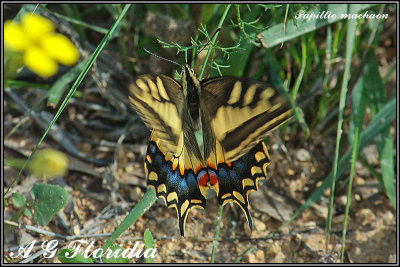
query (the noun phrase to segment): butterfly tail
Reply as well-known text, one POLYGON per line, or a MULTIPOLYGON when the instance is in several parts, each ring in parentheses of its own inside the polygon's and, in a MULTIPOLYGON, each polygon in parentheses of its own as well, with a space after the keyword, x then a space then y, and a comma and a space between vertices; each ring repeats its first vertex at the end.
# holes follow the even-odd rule
POLYGON ((192 208, 205 208, 206 204, 206 200, 199 190, 195 173, 192 169, 185 169, 182 174, 179 165, 174 163, 177 161, 179 162, 179 158, 170 157, 161 151, 157 142, 157 140, 152 139, 149 143, 145 160, 145 168, 148 186, 153 189, 158 197, 164 199, 167 207, 176 209, 181 236, 184 236, 185 223, 189 213, 192 208))
POLYGON ((238 159, 230 163, 228 162, 218 164, 217 170, 219 190, 217 195, 220 204, 223 205, 232 201, 240 206, 247 219, 250 229, 252 229, 253 222, 248 208, 248 196, 249 192, 257 190, 257 181, 266 177, 266 168, 270 162, 269 154, 264 143, 261 141, 247 153, 238 159))

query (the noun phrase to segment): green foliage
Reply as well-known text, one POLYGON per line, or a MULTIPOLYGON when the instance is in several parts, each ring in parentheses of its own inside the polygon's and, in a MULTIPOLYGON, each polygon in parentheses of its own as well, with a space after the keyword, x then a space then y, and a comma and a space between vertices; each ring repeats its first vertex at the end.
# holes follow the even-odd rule
POLYGON ((20 208, 25 207, 26 204, 26 200, 25 196, 17 192, 12 194, 12 200, 15 207, 20 208))
POLYGON ((77 251, 75 255, 75 251, 71 249, 61 249, 57 251, 57 253, 58 259, 63 263, 93 263, 93 261, 91 258, 87 257, 81 253, 77 251))
MULTIPOLYGON (((54 215, 58 213, 61 208, 67 203, 68 197, 68 192, 64 189, 58 186, 42 184, 37 184, 35 183, 30 192, 32 197, 33 201, 27 201, 25 196, 17 192, 13 192, 11 199, 14 206, 18 210, 12 215, 11 221, 18 221, 21 216, 24 215, 28 217, 32 217, 32 213, 30 209, 34 209, 35 213, 33 218, 35 222, 42 226, 46 225, 50 221, 54 215)), ((6 225, 4 232, 9 232, 9 225, 6 225)))
MULTIPOLYGON (((144 243, 146 251, 148 249, 154 248, 154 243, 155 243, 151 233, 149 229, 146 229, 144 233, 144 243)), ((146 263, 151 263, 153 259, 150 257, 149 257, 145 259, 146 261, 146 263)))
POLYGON ((110 238, 106 241, 102 247, 103 250, 105 250, 111 246, 114 241, 134 223, 143 215, 145 211, 147 211, 156 200, 157 199, 154 190, 150 189, 148 189, 143 197, 139 202, 130 212, 121 223, 118 227, 113 233, 110 238))
MULTIPOLYGON (((390 131, 390 125, 381 133, 375 137, 376 144, 379 154, 379 158, 383 181, 383 187, 395 210, 396 208, 396 203, 394 167, 394 147, 392 135, 390 131)), ((378 113, 384 106, 387 102, 387 98, 385 92, 383 83, 379 73, 378 66, 374 53, 371 50, 367 55, 367 60, 364 75, 367 104, 370 109, 372 118, 375 118, 378 113)))
POLYGON ((66 73, 62 76, 53 84, 49 90, 48 95, 48 104, 54 107, 58 105, 61 98, 71 82, 75 80, 86 64, 86 60, 83 60, 76 65, 72 68, 66 73))
POLYGON ((68 192, 64 189, 56 185, 42 184, 34 184, 34 185, 31 191, 32 198, 35 200, 34 205, 34 219, 38 224, 42 226, 46 225, 59 210, 67 203, 68 197, 68 192))
POLYGON ((113 252, 112 257, 109 258, 105 257, 102 258, 102 262, 105 263, 129 263, 129 259, 125 257, 122 257, 122 252, 124 249, 123 247, 119 245, 114 244, 108 249, 111 250, 113 252))

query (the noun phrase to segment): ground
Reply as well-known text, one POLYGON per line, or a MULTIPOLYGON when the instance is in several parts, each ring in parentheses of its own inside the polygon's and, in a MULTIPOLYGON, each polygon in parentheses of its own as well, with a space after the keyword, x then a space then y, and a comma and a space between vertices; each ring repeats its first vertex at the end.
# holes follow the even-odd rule
MULTIPOLYGON (((290 140, 286 142, 287 155, 275 145, 269 145, 272 162, 268 169, 268 179, 259 181, 259 190, 249 194, 250 209, 256 230, 250 232, 246 220, 239 207, 234 204, 229 204, 224 207, 220 233, 215 255, 215 262, 283 262, 287 263, 316 262, 339 262, 342 236, 344 206, 346 202, 346 185, 341 181, 336 188, 335 209, 330 242, 326 251, 325 221, 329 194, 328 189, 322 198, 300 214, 294 221, 280 229, 274 236, 268 236, 282 225, 283 221, 291 217, 330 170, 329 155, 333 152, 322 145, 334 141, 333 136, 319 143, 311 138, 300 147, 295 147, 290 140), (324 157, 328 161, 319 161, 324 157)), ((84 167, 89 168, 89 164, 73 159, 67 176, 49 181, 67 188, 70 195, 70 201, 52 221, 43 228, 51 232, 72 236, 81 234, 112 233, 128 212, 141 197, 146 189, 143 167, 143 155, 146 145, 137 145, 135 154, 127 148, 123 148, 117 170, 119 180, 106 180, 110 167, 92 167, 93 173, 98 173, 97 177, 86 172, 84 167)), ((395 213, 388 200, 376 181, 361 164, 357 164, 356 177, 354 183, 345 250, 345 262, 373 262, 380 263, 396 261, 396 218, 395 213)), ((185 237, 180 237, 175 210, 166 208, 162 200, 158 200, 118 241, 126 248, 132 247, 136 241, 142 242, 143 233, 148 227, 155 239, 156 256, 153 262, 209 262, 210 260, 218 207, 216 196, 211 194, 205 210, 195 209, 189 214, 186 226, 185 237)), ((6 248, 28 243, 33 239, 45 241, 51 237, 22 229, 13 229, 6 237, 6 248)), ((24 175, 14 190, 23 193, 28 192, 34 182, 41 182, 29 175, 24 175)), ((16 136, 10 141, 6 142, 6 147, 23 143, 26 151, 34 144, 16 136)), ((14 169, 5 167, 5 182, 9 183, 16 174, 14 169)), ((6 208, 5 216, 9 219, 16 210, 11 205, 6 208)), ((31 218, 23 216, 21 223, 29 225, 35 225, 31 218)), ((375 145, 370 145, 362 153, 376 153, 375 145)), ((100 247, 106 238, 88 238, 96 241, 96 247, 100 247)), ((6 156, 15 155, 15 151, 6 148, 6 156)), ((370 164, 377 164, 376 158, 369 156, 370 164)), ((70 242, 59 239, 60 245, 66 245, 70 242)), ((278 135, 272 135, 270 143, 276 139, 278 135)), ((143 258, 135 261, 142 262, 143 258)))

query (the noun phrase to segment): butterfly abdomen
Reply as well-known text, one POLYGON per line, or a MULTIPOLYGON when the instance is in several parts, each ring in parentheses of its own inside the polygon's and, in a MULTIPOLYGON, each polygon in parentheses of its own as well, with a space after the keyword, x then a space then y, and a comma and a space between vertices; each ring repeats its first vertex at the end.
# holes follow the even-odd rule
POLYGON ((200 111, 200 97, 201 91, 200 84, 193 71, 190 67, 186 65, 182 74, 182 87, 183 93, 186 98, 186 102, 191 119, 192 120, 193 130, 197 131, 201 130, 200 111))

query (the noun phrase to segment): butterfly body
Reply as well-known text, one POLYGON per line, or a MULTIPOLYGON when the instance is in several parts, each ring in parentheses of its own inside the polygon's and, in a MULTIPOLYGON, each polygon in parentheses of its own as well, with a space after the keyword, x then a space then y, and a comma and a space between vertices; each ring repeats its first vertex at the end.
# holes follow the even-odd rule
POLYGON ((248 192, 257 189, 257 180, 266 176, 266 168, 270 161, 269 156, 262 137, 289 118, 291 111, 284 97, 270 87, 233 77, 218 77, 199 81, 190 67, 186 65, 183 69, 181 83, 165 75, 142 75, 131 85, 129 98, 133 106, 148 128, 152 130, 145 160, 145 168, 148 185, 157 195, 165 200, 167 206, 176 208, 181 236, 184 236, 184 224, 191 208, 204 208, 206 204, 205 192, 210 188, 216 191, 219 202, 223 205, 231 200, 240 206, 244 213, 251 229, 252 222, 248 208, 248 192), (196 136, 199 132, 202 137, 198 143, 196 136))

